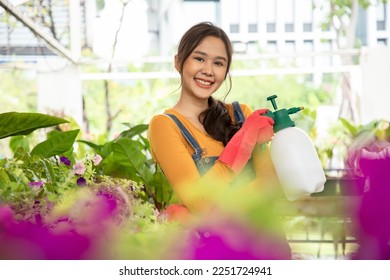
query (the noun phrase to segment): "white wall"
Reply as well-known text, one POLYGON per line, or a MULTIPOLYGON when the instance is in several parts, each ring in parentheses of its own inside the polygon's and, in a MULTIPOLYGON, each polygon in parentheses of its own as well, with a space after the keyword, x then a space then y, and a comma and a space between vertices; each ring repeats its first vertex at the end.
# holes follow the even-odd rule
POLYGON ((374 119, 385 119, 390 121, 390 48, 363 48, 361 56, 362 80, 361 107, 361 122, 364 124, 373 120, 374 119))
POLYGON ((64 114, 65 116, 71 116, 83 130, 84 128, 82 114, 82 99, 80 75, 77 66, 71 65, 64 60, 58 59, 51 61, 44 61, 39 63, 39 69, 37 77, 37 88, 38 92, 37 99, 37 111, 41 113, 52 114, 64 114))

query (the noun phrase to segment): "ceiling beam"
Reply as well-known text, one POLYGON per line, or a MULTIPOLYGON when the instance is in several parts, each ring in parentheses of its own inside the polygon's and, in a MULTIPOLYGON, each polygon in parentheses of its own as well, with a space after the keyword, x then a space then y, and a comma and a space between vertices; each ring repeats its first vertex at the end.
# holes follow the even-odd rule
POLYGON ((0 6, 4 8, 6 12, 7 12, 13 16, 24 25, 32 31, 35 35, 44 40, 47 44, 49 48, 59 55, 65 58, 74 64, 77 64, 77 60, 73 56, 70 51, 66 48, 57 40, 52 36, 43 32, 41 27, 35 23, 29 18, 24 16, 16 10, 14 6, 7 0, 0 0, 0 6))

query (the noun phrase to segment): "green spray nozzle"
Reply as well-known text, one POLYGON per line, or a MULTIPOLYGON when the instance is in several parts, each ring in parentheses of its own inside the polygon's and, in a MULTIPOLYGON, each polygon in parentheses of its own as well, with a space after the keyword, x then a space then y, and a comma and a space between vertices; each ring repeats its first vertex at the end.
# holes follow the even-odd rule
POLYGON ((293 127, 296 125, 295 124, 291 119, 289 115, 292 114, 296 113, 304 109, 304 107, 293 107, 289 109, 278 109, 276 102, 277 95, 272 95, 267 98, 267 101, 270 101, 275 111, 274 112, 268 111, 265 115, 270 117, 274 119, 275 122, 274 127, 274 131, 275 133, 285 128, 289 127, 293 127))

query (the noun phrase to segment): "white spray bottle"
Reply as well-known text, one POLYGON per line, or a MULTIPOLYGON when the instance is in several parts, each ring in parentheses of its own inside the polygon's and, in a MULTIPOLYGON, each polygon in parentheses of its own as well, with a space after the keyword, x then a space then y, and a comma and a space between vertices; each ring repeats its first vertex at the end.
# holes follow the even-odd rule
POLYGON ((276 95, 268 96, 267 100, 271 102, 275 111, 273 112, 270 111, 266 114, 275 120, 274 129, 275 134, 270 144, 270 151, 272 160, 281 186, 287 199, 291 201, 307 196, 313 193, 323 191, 326 180, 325 174, 314 146, 311 140, 305 131, 295 126, 289 115, 300 111, 304 107, 295 107, 288 109, 278 109, 275 101, 276 95))

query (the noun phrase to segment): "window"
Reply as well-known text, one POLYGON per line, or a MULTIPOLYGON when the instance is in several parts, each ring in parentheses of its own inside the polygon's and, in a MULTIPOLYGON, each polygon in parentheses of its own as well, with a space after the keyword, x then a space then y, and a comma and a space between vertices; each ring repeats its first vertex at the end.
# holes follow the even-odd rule
MULTIPOLYGON (((314 57, 312 56, 304 56, 300 61, 302 67, 313 67, 314 65, 314 57)), ((303 51, 309 53, 313 52, 314 50, 314 44, 313 40, 304 40, 303 43, 303 51)), ((314 80, 314 74, 312 73, 308 74, 307 73, 304 77, 304 81, 307 82, 313 82, 314 80)))
POLYGON ((267 47, 267 52, 271 52, 272 53, 277 52, 277 42, 273 40, 269 40, 268 42, 267 40, 267 44, 266 49, 267 47))
POLYGON ((247 2, 247 12, 248 28, 248 32, 251 33, 257 33, 258 31, 258 0, 246 0, 247 2))
POLYGON ((272 33, 276 32, 276 23, 267 23, 267 24, 266 28, 268 33, 272 33))
POLYGON ((284 7, 283 11, 283 15, 282 15, 285 21, 285 32, 294 32, 295 13, 294 12, 295 0, 284 0, 283 3, 285 7, 284 7))
POLYGON ((378 39, 377 42, 377 44, 378 46, 382 46, 386 47, 387 45, 387 39, 383 38, 382 39, 378 39))
POLYGON ((266 17, 266 29, 268 33, 271 33, 276 32, 276 1, 266 1, 264 2, 264 6, 266 17))
POLYGON ((230 33, 239 33, 240 29, 239 31, 240 27, 239 29, 239 24, 230 24, 230 33))
MULTIPOLYGON (((330 40, 325 40, 321 41, 321 51, 325 52, 329 52, 332 51, 332 41, 330 40)), ((319 57, 318 60, 319 60, 321 65, 327 66, 331 66, 333 61, 332 56, 328 55, 330 56, 319 57)))
MULTIPOLYGON (((304 40, 303 43, 303 52, 305 52, 309 53, 314 51, 314 44, 313 40, 304 40)), ((311 56, 307 56, 309 57, 303 57, 302 61, 301 59, 302 66, 308 67, 312 67, 314 64, 314 58, 311 56)))
POLYGON ((303 31, 306 32, 312 32, 313 30, 313 5, 312 0, 301 0, 302 2, 302 13, 303 31))
POLYGON ((377 30, 380 31, 386 30, 386 4, 383 4, 382 2, 378 2, 380 3, 377 3, 376 11, 377 19, 377 30))
POLYGON ((312 26, 314 25, 311 23, 303 23, 303 32, 312 32, 313 30, 312 26))
POLYGON ((294 32, 294 24, 292 23, 286 23, 285 26, 285 32, 294 32))
POLYGON ((288 41, 285 41, 286 52, 290 53, 294 53, 295 51, 295 41, 290 40, 286 40, 288 41))
POLYGON ((254 24, 249 24, 248 27, 248 32, 251 33, 257 33, 258 31, 258 27, 257 23, 252 23, 254 24))
POLYGON ((229 6, 230 6, 228 10, 229 14, 230 29, 230 33, 239 33, 240 31, 240 17, 239 19, 240 11, 240 6, 239 0, 232 0, 228 2, 229 6))

